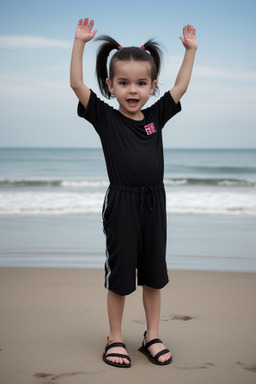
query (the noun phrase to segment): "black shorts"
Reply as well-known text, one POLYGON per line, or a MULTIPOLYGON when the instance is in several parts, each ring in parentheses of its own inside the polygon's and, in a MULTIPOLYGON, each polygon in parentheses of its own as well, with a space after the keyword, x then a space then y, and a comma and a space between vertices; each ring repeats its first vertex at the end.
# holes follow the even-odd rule
POLYGON ((155 289, 163 288, 168 282, 168 276, 166 262, 166 199, 164 186, 162 183, 158 185, 147 187, 131 187, 110 185, 106 193, 102 211, 103 223, 103 228, 106 238, 105 287, 110 290, 120 295, 127 295, 133 292, 136 288, 136 268, 138 272, 138 285, 145 285, 155 289))

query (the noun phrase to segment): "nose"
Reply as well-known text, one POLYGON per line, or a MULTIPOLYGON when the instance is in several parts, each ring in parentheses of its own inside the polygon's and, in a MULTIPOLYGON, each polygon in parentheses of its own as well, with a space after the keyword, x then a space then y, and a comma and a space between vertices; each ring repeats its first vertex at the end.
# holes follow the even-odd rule
POLYGON ((130 84, 130 86, 129 93, 133 94, 137 93, 136 85, 134 84, 130 84))

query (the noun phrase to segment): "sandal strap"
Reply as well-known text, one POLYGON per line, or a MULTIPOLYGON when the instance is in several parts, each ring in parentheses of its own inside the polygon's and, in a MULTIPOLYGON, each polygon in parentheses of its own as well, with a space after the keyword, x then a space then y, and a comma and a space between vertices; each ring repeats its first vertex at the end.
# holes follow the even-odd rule
POLYGON ((124 358, 131 362, 131 360, 129 356, 127 355, 116 353, 109 353, 111 354, 107 354, 106 357, 106 358, 109 357, 119 357, 124 358))
POLYGON ((153 357, 154 359, 154 360, 158 361, 158 358, 163 355, 170 352, 168 349, 165 349, 163 350, 158 353, 153 357))
POLYGON ((107 346, 105 348, 105 352, 106 352, 110 349, 116 347, 121 347, 125 349, 126 349, 126 347, 124 343, 120 342, 116 342, 116 343, 107 344, 107 346))
POLYGON ((154 339, 152 339, 152 340, 146 343, 145 348, 147 349, 152 345, 158 343, 162 343, 162 341, 158 338, 154 339))

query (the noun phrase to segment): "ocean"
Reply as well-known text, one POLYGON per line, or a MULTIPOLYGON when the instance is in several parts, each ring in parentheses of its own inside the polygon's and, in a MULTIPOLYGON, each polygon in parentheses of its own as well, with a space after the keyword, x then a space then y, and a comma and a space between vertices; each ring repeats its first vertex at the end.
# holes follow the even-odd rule
MULTIPOLYGON (((105 192, 108 186, 108 180, 103 155, 101 149, 17 149, 1 148, 0 153, 0 266, 71 267, 102 267, 104 263, 104 237, 102 233, 101 212, 105 192)), ((168 267, 175 269, 190 269, 256 271, 256 150, 216 149, 165 149, 165 173, 164 180, 167 198, 168 228, 168 244, 167 257, 168 267)))

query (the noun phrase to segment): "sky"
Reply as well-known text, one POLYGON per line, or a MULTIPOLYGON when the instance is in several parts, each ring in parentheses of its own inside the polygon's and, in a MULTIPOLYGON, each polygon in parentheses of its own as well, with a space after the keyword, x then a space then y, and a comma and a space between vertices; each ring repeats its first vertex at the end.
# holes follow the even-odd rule
MULTIPOLYGON (((156 101, 163 93, 172 88, 184 55, 184 47, 179 39, 184 25, 190 23, 197 28, 198 49, 189 89, 182 99, 182 111, 166 124, 163 132, 164 146, 168 148, 256 148, 256 62, 255 25, 256 0, 229 1, 221 0, 210 1, 132 0, 125 2, 118 0, 96 0, 90 1, 82 0, 9 0, 1 4, 0 21, 0 147, 100 147, 100 141, 92 126, 76 115, 77 99, 69 84, 70 59, 75 30, 78 20, 87 16, 95 20, 96 35, 107 34, 115 38, 122 46, 141 45, 150 38, 154 38, 163 45, 164 58, 159 81, 160 95, 151 97, 148 106, 156 101)), ((95 76, 95 60, 98 43, 92 41, 86 45, 84 60, 84 82, 103 99, 99 92, 95 76)), ((109 103, 118 108, 115 100, 109 103)))

